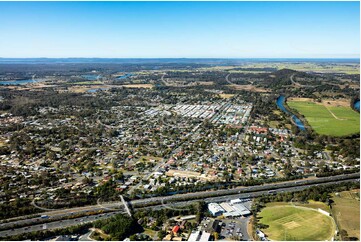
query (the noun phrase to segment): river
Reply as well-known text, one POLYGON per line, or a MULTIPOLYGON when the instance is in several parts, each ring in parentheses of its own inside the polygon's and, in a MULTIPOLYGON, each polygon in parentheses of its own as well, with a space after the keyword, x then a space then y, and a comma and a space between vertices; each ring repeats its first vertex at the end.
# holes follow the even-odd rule
POLYGON ((354 108, 359 111, 360 111, 360 100, 356 101, 354 104, 354 108))
POLYGON ((279 108, 284 112, 292 117, 292 119, 296 125, 300 130, 304 131, 306 130, 304 125, 302 121, 295 115, 290 112, 284 107, 285 97, 281 95, 281 96, 278 97, 276 103, 279 108))

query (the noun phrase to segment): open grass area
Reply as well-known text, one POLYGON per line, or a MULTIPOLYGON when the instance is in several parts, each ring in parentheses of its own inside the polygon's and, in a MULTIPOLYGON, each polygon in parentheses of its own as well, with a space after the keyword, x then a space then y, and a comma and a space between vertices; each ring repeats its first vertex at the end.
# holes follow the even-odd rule
POLYGON ((317 134, 336 136, 343 136, 358 133, 360 130, 360 115, 349 107, 341 106, 337 106, 325 105, 321 103, 317 103, 309 101, 287 101, 287 105, 291 108, 297 110, 297 112, 305 116, 308 123, 317 134))
POLYGON ((145 234, 151 237, 152 239, 157 233, 157 231, 156 231, 149 229, 145 228, 144 233, 145 234))
POLYGON ((360 199, 359 190, 355 190, 353 191, 344 191, 337 194, 332 194, 332 199, 334 203, 332 207, 333 214, 341 230, 343 229, 347 231, 349 237, 356 237, 360 240, 360 216, 359 218, 360 210, 360 199))
POLYGON ((290 63, 282 62, 273 62, 271 63, 254 63, 242 65, 243 68, 275 68, 279 70, 282 69, 292 69, 292 70, 308 72, 310 71, 324 73, 335 73, 356 74, 360 74, 360 65, 357 63, 348 63, 328 64, 321 63, 305 62, 298 62, 300 63, 294 62, 290 63))
POLYGON ((280 122, 278 121, 269 121, 269 126, 272 128, 278 128, 278 126, 280 122))
POLYGON ((295 202, 289 203, 291 202, 273 202, 267 203, 267 207, 271 207, 283 205, 294 205, 300 207, 310 208, 317 209, 319 208, 325 211, 330 212, 331 212, 330 209, 325 203, 317 201, 309 200, 308 203, 303 203, 295 202))
POLYGON ((277 205, 273 204, 263 209, 258 215, 262 224, 270 225, 267 229, 262 230, 271 240, 288 241, 302 241, 309 240, 307 241, 330 240, 334 235, 335 229, 335 225, 331 217, 323 214, 315 210, 297 206, 287 205, 277 205))
POLYGON ((228 85, 226 86, 236 90, 245 90, 255 92, 259 92, 261 93, 270 91, 270 90, 265 88, 259 87, 257 87, 253 85, 245 85, 231 84, 233 85, 228 85))

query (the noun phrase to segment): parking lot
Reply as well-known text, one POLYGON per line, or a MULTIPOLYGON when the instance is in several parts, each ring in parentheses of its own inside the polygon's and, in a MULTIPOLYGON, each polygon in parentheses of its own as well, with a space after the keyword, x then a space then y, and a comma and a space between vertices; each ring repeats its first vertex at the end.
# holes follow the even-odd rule
MULTIPOLYGON (((222 222, 222 223, 219 240, 229 240, 231 239, 247 241, 250 240, 250 236, 248 235, 247 228, 250 219, 250 215, 246 217, 228 218, 219 219, 219 218, 216 219, 222 222)), ((203 230, 210 229, 210 226, 216 218, 205 218, 201 223, 199 230, 203 230)), ((251 199, 244 199, 242 203, 247 209, 251 209, 252 202, 251 199)))
POLYGON ((236 220, 222 220, 223 224, 221 232, 221 238, 232 238, 232 237, 241 239, 243 236, 243 234, 241 230, 241 225, 240 221, 236 220))

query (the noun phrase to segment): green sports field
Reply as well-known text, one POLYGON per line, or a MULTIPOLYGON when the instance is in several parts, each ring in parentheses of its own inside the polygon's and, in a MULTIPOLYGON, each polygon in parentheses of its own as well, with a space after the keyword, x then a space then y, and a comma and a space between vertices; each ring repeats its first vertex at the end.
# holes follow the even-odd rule
POLYGON ((297 112, 305 116, 308 123, 318 134, 334 136, 343 136, 358 133, 360 130, 360 114, 350 108, 351 107, 335 106, 325 107, 324 105, 312 102, 304 101, 288 101, 287 104, 290 108, 297 110, 297 112))
POLYGON ((331 240, 335 232, 335 224, 331 217, 314 210, 297 206, 285 205, 279 206, 265 207, 258 215, 260 219, 260 223, 268 225, 270 226, 266 229, 261 230, 268 236, 269 240, 288 241, 310 241, 331 240))

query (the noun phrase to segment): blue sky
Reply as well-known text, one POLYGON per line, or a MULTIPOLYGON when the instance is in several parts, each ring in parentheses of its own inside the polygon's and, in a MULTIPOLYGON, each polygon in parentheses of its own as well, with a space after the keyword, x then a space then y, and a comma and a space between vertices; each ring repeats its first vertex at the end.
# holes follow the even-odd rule
POLYGON ((130 58, 175 57, 236 58, 359 58, 360 48, 360 2, 0 2, 0 57, 81 57, 130 58))

